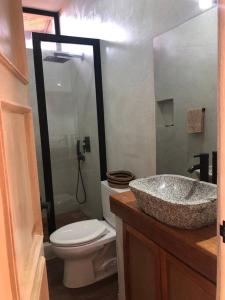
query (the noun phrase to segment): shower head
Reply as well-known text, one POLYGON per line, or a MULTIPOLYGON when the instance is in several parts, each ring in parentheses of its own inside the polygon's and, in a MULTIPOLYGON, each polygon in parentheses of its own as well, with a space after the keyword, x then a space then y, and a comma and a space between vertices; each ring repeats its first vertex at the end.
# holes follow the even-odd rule
POLYGON ((70 58, 59 57, 55 56, 48 56, 44 58, 44 61, 50 62, 63 63, 64 63, 70 60, 70 58))
POLYGON ((48 56, 44 58, 44 61, 60 63, 64 63, 68 61, 73 58, 80 58, 83 62, 84 58, 84 54, 80 55, 75 55, 67 53, 59 52, 54 52, 54 55, 52 56, 48 56))

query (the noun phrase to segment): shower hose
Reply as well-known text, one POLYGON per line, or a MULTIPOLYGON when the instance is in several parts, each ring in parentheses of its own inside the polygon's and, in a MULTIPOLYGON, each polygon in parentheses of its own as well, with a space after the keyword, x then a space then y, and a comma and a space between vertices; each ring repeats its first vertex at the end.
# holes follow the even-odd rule
POLYGON ((83 204, 86 203, 87 198, 86 196, 86 192, 83 178, 81 168, 81 161, 78 157, 78 171, 77 176, 76 193, 76 200, 79 204, 83 204), (79 190, 79 183, 81 180, 82 191, 83 189, 84 199, 82 200, 80 199, 78 194, 79 190))

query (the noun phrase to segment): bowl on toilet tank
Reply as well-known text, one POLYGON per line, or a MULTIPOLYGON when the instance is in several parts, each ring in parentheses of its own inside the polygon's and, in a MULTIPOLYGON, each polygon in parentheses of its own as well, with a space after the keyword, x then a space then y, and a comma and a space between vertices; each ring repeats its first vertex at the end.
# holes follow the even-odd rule
POLYGON ((102 181, 101 184, 101 196, 103 212, 103 216, 106 221, 113 227, 114 227, 115 229, 116 225, 115 215, 111 212, 110 207, 110 195, 114 195, 113 194, 125 192, 131 190, 128 188, 123 189, 113 188, 109 186, 107 181, 102 181))

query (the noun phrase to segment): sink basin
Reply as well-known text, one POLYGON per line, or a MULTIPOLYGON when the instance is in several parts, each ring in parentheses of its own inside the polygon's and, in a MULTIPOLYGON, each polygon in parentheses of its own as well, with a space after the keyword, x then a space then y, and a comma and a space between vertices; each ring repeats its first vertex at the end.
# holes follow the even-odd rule
POLYGON ((213 184, 195 180, 190 178, 178 175, 158 175, 147 178, 132 180, 129 185, 132 191, 135 195, 139 206, 145 213, 166 224, 180 228, 191 229, 200 228, 211 224, 216 221, 217 186, 213 184))

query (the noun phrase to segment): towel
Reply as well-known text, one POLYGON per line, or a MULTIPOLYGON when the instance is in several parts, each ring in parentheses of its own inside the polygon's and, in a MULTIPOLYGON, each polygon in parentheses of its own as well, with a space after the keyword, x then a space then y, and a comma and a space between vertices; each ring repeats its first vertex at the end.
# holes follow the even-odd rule
POLYGON ((199 108, 201 109, 197 109, 189 110, 187 113, 187 132, 191 134, 194 133, 202 133, 204 130, 204 123, 205 109, 203 108, 199 108))

